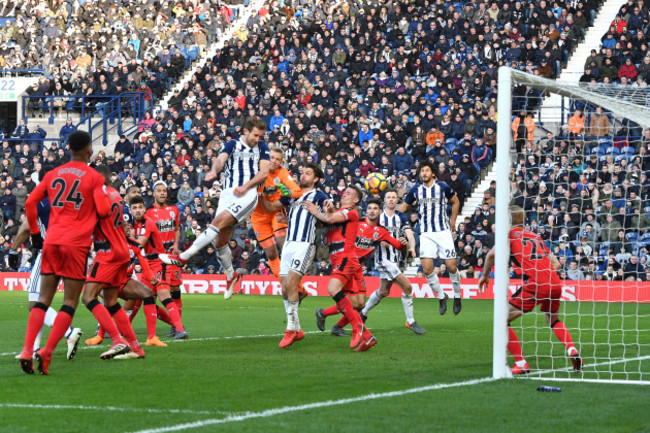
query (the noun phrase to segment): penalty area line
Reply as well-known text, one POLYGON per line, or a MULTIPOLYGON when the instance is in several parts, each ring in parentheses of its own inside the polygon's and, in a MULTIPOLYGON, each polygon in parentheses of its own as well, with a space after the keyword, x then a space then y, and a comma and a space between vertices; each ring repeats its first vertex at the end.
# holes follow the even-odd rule
POLYGON ((288 406, 257 412, 248 412, 237 414, 231 414, 223 418, 210 419, 164 427, 151 429, 139 430, 132 433, 161 433, 185 430, 220 424, 243 421, 259 418, 265 418, 283 414, 327 407, 338 406, 358 402, 384 398, 397 397, 405 395, 457 387, 469 386, 496 381, 497 379, 489 377, 484 378, 452 383, 431 385, 403 390, 380 393, 373 393, 350 398, 317 402, 295 406, 288 406))

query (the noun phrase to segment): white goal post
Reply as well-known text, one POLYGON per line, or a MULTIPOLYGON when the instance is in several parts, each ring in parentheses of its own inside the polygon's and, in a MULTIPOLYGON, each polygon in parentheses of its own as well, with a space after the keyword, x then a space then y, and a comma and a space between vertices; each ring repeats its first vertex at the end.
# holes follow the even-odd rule
MULTIPOLYGON (((540 93, 540 105, 528 110, 537 125, 536 141, 545 135, 539 130, 548 131, 563 139, 562 125, 557 122, 539 125, 540 113, 561 108, 548 106, 549 95, 556 94, 565 98, 561 109, 569 112, 566 119, 578 108, 592 116, 598 106, 611 119, 611 129, 605 137, 595 138, 575 133, 560 148, 567 150, 566 159, 556 152, 551 158, 582 165, 587 159, 609 165, 624 160, 627 168, 633 170, 631 162, 637 155, 625 137, 617 141, 616 133, 629 124, 638 126, 637 131, 650 128, 650 87, 644 89, 632 86, 589 84, 582 86, 560 83, 502 66, 498 71, 496 179, 496 215, 494 289, 493 378, 512 377, 507 347, 509 338, 507 321, 510 297, 516 283, 511 281, 509 236, 510 226, 509 208, 516 188, 512 186, 518 162, 534 151, 537 161, 547 157, 545 153, 529 148, 515 152, 512 123, 519 110, 513 103, 517 86, 529 86, 540 93), (628 159, 621 152, 621 148, 630 155, 628 159)), ((592 270, 583 281, 563 281, 571 302, 561 302, 559 314, 569 330, 584 362, 584 367, 580 373, 573 372, 564 347, 554 336, 538 307, 512 323, 513 330, 517 333, 530 368, 530 373, 516 376, 538 379, 597 381, 650 385, 650 281, 602 281, 603 274, 597 275, 596 269, 603 251, 610 255, 615 242, 598 241, 594 243, 592 257, 581 256, 592 270)), ((650 224, 626 228, 624 253, 632 253, 650 265, 650 224)), ((604 214, 596 190, 604 186, 599 183, 581 197, 591 194, 590 202, 595 203, 590 216, 582 214, 582 223, 594 221, 604 214)), ((573 238, 565 238, 567 231, 555 224, 555 234, 561 231, 571 249, 583 252, 580 243, 585 231, 580 228, 573 238)), ((641 211, 637 212, 635 221, 647 221, 638 215, 650 215, 650 207, 641 205, 641 211)), ((560 248, 558 238, 550 236, 547 243, 551 250, 560 248)), ((526 215, 532 218, 542 214, 539 201, 533 201, 537 207, 526 215)), ((536 232, 544 224, 539 217, 534 221, 536 232)), ((548 182, 557 201, 555 187, 560 182, 548 182)), ((558 205, 556 201, 550 208, 569 206, 569 200, 558 205)), ((627 258, 626 263, 634 263, 634 259, 627 258)), ((631 210, 625 206, 621 214, 631 210)), ((631 189, 625 188, 625 194, 630 194, 631 189)))

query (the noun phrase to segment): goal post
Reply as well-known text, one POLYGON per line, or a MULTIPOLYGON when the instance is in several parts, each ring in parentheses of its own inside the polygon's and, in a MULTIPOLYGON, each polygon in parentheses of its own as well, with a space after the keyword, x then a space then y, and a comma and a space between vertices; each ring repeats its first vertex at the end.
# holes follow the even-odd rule
POLYGON ((509 235, 511 229, 509 207, 513 199, 525 204, 526 226, 541 235, 548 248, 560 259, 563 291, 558 318, 566 325, 584 362, 584 367, 580 373, 573 372, 567 344, 560 341, 557 332, 549 327, 539 307, 517 319, 511 325, 521 343, 523 355, 530 366, 530 373, 516 376, 537 379, 604 381, 650 385, 650 271, 650 235, 650 147, 650 137, 641 136, 650 125, 650 88, 592 83, 582 86, 560 83, 506 67, 498 69, 495 251, 494 284, 493 378, 512 377, 510 366, 514 363, 507 350, 509 336, 507 324, 510 297, 515 288, 522 285, 521 279, 511 277, 509 235), (515 145, 512 124, 522 107, 534 121, 536 128, 534 140, 529 137, 515 145), (594 137, 589 122, 606 114, 609 125, 594 137), (584 128, 574 121, 567 131, 568 120, 577 109, 583 113, 584 128), (539 103, 529 104, 525 97, 531 89, 538 94, 539 103), (619 224, 624 232, 617 238, 611 235, 619 224), (612 274, 608 265, 611 257, 617 275, 612 274), (544 140, 547 131, 554 136, 548 141, 544 140))

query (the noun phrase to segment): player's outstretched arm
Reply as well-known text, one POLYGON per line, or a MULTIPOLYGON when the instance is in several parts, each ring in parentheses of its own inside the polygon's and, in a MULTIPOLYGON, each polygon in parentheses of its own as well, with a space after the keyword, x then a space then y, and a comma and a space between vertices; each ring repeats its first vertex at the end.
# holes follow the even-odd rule
POLYGON ((283 169, 282 174, 282 184, 286 186, 290 192, 290 197, 294 199, 299 198, 303 195, 302 190, 298 184, 289 174, 289 172, 285 169, 283 169))
POLYGON ((399 207, 398 210, 399 212, 404 213, 405 213, 410 209, 410 205, 408 203, 404 202, 402 202, 399 207))
POLYGON ((408 242, 408 251, 411 255, 413 258, 417 257, 417 254, 415 250, 416 243, 413 231, 410 227, 404 229, 404 234, 408 242))
POLYGON ((211 170, 207 173, 205 177, 205 181, 208 182, 214 180, 217 176, 222 170, 229 157, 229 153, 221 153, 218 157, 214 158, 211 170))
POLYGON ((264 211, 268 213, 272 213, 280 210, 284 208, 284 207, 283 203, 279 200, 274 201, 272 202, 266 199, 266 197, 262 194, 260 198, 260 202, 264 211))
POLYGON ((304 208, 311 213, 320 221, 327 224, 333 224, 345 222, 349 219, 346 214, 342 212, 331 213, 327 212, 327 213, 321 211, 315 203, 306 201, 302 204, 304 208))
POLYGON ((483 273, 479 281, 479 289, 482 294, 485 290, 489 283, 489 275, 494 265, 495 257, 495 248, 493 247, 490 251, 486 257, 485 266, 484 264, 483 273))

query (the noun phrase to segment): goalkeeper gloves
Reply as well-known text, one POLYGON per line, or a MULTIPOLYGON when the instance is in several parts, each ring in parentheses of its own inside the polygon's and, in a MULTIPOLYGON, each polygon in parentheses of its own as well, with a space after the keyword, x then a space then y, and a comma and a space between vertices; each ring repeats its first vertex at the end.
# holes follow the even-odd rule
POLYGON ((283 184, 281 183, 276 184, 276 185, 280 191, 283 197, 289 197, 291 194, 291 192, 289 188, 283 184))

